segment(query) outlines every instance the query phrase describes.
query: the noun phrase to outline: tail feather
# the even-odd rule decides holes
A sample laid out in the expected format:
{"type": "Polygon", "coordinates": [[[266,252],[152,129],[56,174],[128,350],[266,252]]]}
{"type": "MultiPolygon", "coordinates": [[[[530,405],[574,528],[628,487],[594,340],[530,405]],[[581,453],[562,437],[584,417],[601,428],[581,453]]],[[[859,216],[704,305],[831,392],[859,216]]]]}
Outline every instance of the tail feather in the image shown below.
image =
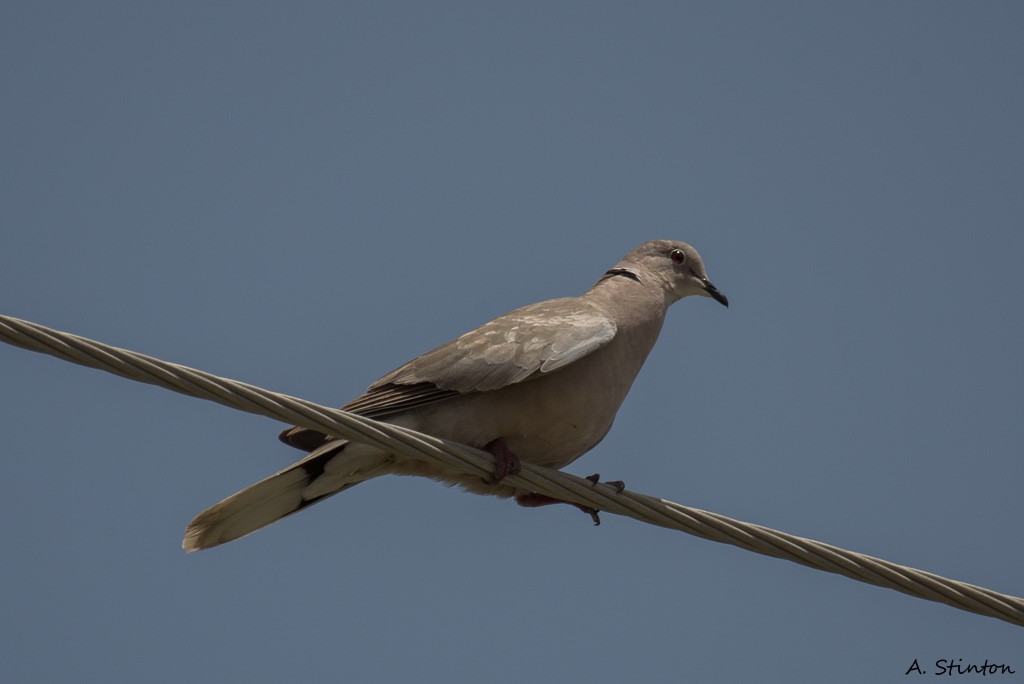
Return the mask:
{"type": "Polygon", "coordinates": [[[387,462],[387,454],[358,445],[335,440],[319,448],[297,463],[238,492],[199,514],[187,526],[182,546],[187,552],[213,547],[244,536],[379,474],[387,462]]]}

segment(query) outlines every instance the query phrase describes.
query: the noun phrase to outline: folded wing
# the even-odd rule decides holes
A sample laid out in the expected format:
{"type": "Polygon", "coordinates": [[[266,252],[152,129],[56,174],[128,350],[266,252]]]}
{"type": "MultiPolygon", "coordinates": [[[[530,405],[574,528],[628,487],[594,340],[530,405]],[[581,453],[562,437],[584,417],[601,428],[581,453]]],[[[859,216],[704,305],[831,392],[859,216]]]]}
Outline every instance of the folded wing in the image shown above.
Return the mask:
{"type": "MultiPolygon", "coordinates": [[[[554,372],[584,357],[605,345],[616,335],[616,324],[586,299],[566,298],[537,303],[510,312],[407,363],[376,381],[366,393],[341,408],[377,420],[414,408],[465,393],[492,391],[554,372]]],[[[291,445],[308,450],[324,443],[326,436],[304,428],[293,428],[282,433],[281,439],[291,445]]]]}

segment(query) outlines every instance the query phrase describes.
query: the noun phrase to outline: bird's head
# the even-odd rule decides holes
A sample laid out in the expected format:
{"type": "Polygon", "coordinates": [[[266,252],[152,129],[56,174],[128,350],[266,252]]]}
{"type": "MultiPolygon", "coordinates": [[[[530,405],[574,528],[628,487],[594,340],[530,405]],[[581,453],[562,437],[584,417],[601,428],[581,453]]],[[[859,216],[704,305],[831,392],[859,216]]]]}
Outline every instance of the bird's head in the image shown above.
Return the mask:
{"type": "Polygon", "coordinates": [[[655,240],[643,244],[631,251],[614,267],[606,273],[606,277],[619,275],[641,282],[657,282],[662,284],[668,305],[688,295],[700,295],[712,298],[724,306],[728,306],[728,299],[708,279],[702,259],[692,246],[684,242],[665,240],[655,240]]]}

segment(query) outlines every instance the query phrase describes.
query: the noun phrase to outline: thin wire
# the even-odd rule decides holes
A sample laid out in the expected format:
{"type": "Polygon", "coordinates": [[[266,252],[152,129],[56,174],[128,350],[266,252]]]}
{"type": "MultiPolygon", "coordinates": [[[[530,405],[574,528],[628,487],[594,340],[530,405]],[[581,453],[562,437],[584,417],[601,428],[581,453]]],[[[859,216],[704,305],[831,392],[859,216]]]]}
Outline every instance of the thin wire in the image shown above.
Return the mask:
{"type": "MultiPolygon", "coordinates": [[[[786,533],[630,491],[616,492],[612,486],[598,485],[563,472],[523,463],[522,473],[505,479],[509,485],[675,530],[846,577],[1024,626],[1024,599],[786,533]]],[[[115,347],[0,314],[0,341],[173,391],[366,444],[486,478],[494,471],[493,457],[486,452],[352,414],[115,347]]]]}

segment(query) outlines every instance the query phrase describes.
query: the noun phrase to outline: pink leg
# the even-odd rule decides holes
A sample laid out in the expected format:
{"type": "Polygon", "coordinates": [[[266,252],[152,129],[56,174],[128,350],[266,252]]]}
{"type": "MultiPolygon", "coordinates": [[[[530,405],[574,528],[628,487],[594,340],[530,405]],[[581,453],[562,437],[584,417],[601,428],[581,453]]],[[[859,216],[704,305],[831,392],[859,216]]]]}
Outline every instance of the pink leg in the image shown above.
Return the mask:
{"type": "Polygon", "coordinates": [[[516,502],[523,507],[538,507],[556,504],[569,504],[590,515],[594,522],[595,526],[600,525],[599,510],[572,502],[565,501],[548,496],[543,494],[530,492],[516,497],[516,502]]]}
{"type": "Polygon", "coordinates": [[[521,466],[519,458],[512,452],[508,448],[500,439],[496,439],[484,446],[484,450],[489,452],[496,457],[497,462],[495,471],[491,479],[487,481],[487,484],[497,484],[503,480],[506,476],[518,474],[521,470],[521,466]]]}

